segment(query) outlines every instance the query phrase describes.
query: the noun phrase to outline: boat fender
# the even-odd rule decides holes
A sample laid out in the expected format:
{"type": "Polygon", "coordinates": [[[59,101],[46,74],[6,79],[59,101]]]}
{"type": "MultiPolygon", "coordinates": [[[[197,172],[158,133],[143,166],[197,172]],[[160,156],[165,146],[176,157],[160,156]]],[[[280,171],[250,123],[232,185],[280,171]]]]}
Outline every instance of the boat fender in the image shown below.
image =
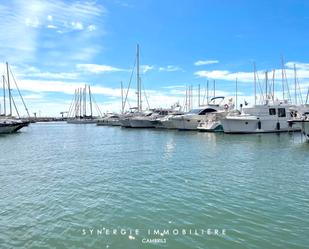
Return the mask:
{"type": "Polygon", "coordinates": [[[277,122],[276,126],[277,130],[280,130],[280,122],[277,122]]]}
{"type": "Polygon", "coordinates": [[[225,110],[228,110],[229,108],[228,104],[225,104],[224,107],[225,110]]]}
{"type": "Polygon", "coordinates": [[[258,124],[258,128],[260,131],[261,127],[261,121],[259,119],[258,124]]]}

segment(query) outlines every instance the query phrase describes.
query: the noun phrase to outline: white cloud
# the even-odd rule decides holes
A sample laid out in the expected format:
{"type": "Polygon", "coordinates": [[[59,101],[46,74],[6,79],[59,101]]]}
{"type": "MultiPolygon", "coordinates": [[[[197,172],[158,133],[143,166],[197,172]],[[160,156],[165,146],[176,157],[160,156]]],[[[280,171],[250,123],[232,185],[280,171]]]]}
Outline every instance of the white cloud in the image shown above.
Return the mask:
{"type": "Polygon", "coordinates": [[[51,29],[57,29],[57,26],[50,24],[46,26],[48,27],[46,28],[51,29]]]}
{"type": "Polygon", "coordinates": [[[145,74],[146,73],[149,71],[154,69],[154,66],[146,65],[141,65],[140,68],[141,72],[145,74]]]}
{"type": "Polygon", "coordinates": [[[169,65],[165,67],[159,67],[159,71],[163,71],[170,72],[177,71],[181,70],[181,68],[177,66],[173,65],[169,65]]]}
{"type": "MultiPolygon", "coordinates": [[[[194,73],[196,76],[206,78],[216,79],[220,80],[235,81],[236,77],[240,82],[254,82],[254,71],[248,72],[241,72],[243,71],[235,72],[231,72],[227,70],[202,70],[194,73]]],[[[284,65],[286,65],[285,73],[288,80],[291,80],[295,78],[294,69],[294,64],[296,65],[297,73],[297,78],[301,80],[304,79],[309,79],[309,63],[302,63],[288,62],[284,65]]],[[[278,67],[275,71],[274,77],[278,80],[282,78],[282,69],[278,67]]],[[[265,74],[266,70],[257,70],[257,75],[261,80],[265,79],[265,74]]],[[[268,78],[272,80],[273,74],[273,70],[268,70],[268,78]]]]}
{"type": "Polygon", "coordinates": [[[83,24],[81,23],[83,22],[76,21],[78,22],[73,21],[72,23],[71,21],[72,28],[75,30],[83,30],[84,28],[83,24]]]}
{"type": "Polygon", "coordinates": [[[197,66],[205,65],[216,64],[220,62],[217,60],[199,60],[195,62],[194,65],[197,66]]]}
{"type": "MultiPolygon", "coordinates": [[[[9,5],[5,1],[0,3],[0,19],[4,20],[5,24],[0,26],[0,33],[5,35],[0,36],[0,57],[5,58],[12,63],[22,62],[41,58],[36,57],[41,53],[37,53],[38,49],[42,49],[44,42],[54,43],[53,51],[64,51],[65,55],[61,54],[62,60],[72,60],[71,55],[79,51],[83,44],[91,44],[91,34],[85,35],[84,32],[78,32],[81,34],[75,39],[76,43],[72,44],[70,35],[59,38],[60,34],[64,34],[69,33],[74,30],[79,30],[81,31],[87,27],[87,31],[97,30],[96,35],[104,35],[104,16],[107,11],[101,4],[94,1],[79,1],[69,2],[62,0],[55,1],[49,0],[44,1],[30,0],[25,1],[21,0],[12,0],[9,5]],[[57,33],[49,34],[44,32],[44,28],[57,30],[57,33]],[[44,40],[42,44],[42,37],[44,40]]],[[[44,56],[47,57],[49,53],[45,53],[44,56]]],[[[56,58],[50,58],[52,62],[56,58]]]]}
{"type": "Polygon", "coordinates": [[[126,70],[114,67],[108,65],[90,64],[78,64],[76,65],[77,69],[88,72],[95,73],[115,72],[120,71],[124,71],[126,70]]]}
{"type": "Polygon", "coordinates": [[[94,25],[90,25],[87,27],[88,31],[91,31],[89,32],[96,30],[96,26],[94,25]]]}
{"type": "Polygon", "coordinates": [[[26,26],[35,28],[39,27],[39,23],[40,25],[38,18],[34,17],[29,18],[28,16],[25,20],[25,22],[26,26]]]}

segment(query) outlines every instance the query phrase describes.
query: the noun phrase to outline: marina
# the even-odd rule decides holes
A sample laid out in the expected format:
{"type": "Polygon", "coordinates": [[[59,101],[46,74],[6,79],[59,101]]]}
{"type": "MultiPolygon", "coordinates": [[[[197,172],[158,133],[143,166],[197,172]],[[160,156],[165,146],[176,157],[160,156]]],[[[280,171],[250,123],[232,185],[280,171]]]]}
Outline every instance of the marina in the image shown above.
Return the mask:
{"type": "Polygon", "coordinates": [[[241,249],[308,249],[309,241],[309,50],[309,1],[271,0],[236,1],[114,0],[108,1],[48,0],[0,1],[1,33],[0,44],[0,168],[0,249],[241,249]]]}

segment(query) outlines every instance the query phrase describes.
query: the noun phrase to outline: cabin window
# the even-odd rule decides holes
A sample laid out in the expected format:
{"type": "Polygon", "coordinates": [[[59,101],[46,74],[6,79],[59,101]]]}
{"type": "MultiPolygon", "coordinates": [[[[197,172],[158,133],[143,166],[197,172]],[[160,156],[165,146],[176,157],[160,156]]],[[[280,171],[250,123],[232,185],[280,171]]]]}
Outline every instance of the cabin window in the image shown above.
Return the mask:
{"type": "Polygon", "coordinates": [[[276,109],[274,108],[270,108],[269,111],[269,115],[276,115],[276,109]]]}
{"type": "Polygon", "coordinates": [[[201,115],[205,115],[207,113],[216,112],[216,110],[211,108],[206,108],[208,109],[205,109],[198,114],[201,115]]]}
{"type": "Polygon", "coordinates": [[[286,117],[286,113],[285,108],[278,108],[278,117],[286,117]]]}

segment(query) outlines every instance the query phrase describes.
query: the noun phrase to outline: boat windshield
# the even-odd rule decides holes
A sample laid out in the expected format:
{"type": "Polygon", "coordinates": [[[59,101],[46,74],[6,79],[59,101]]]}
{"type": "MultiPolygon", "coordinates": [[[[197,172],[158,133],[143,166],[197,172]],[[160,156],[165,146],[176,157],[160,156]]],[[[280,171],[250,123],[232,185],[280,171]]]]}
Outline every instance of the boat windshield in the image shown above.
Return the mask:
{"type": "Polygon", "coordinates": [[[191,111],[187,113],[189,114],[198,114],[204,109],[193,109],[191,110],[189,110],[191,111]]]}

